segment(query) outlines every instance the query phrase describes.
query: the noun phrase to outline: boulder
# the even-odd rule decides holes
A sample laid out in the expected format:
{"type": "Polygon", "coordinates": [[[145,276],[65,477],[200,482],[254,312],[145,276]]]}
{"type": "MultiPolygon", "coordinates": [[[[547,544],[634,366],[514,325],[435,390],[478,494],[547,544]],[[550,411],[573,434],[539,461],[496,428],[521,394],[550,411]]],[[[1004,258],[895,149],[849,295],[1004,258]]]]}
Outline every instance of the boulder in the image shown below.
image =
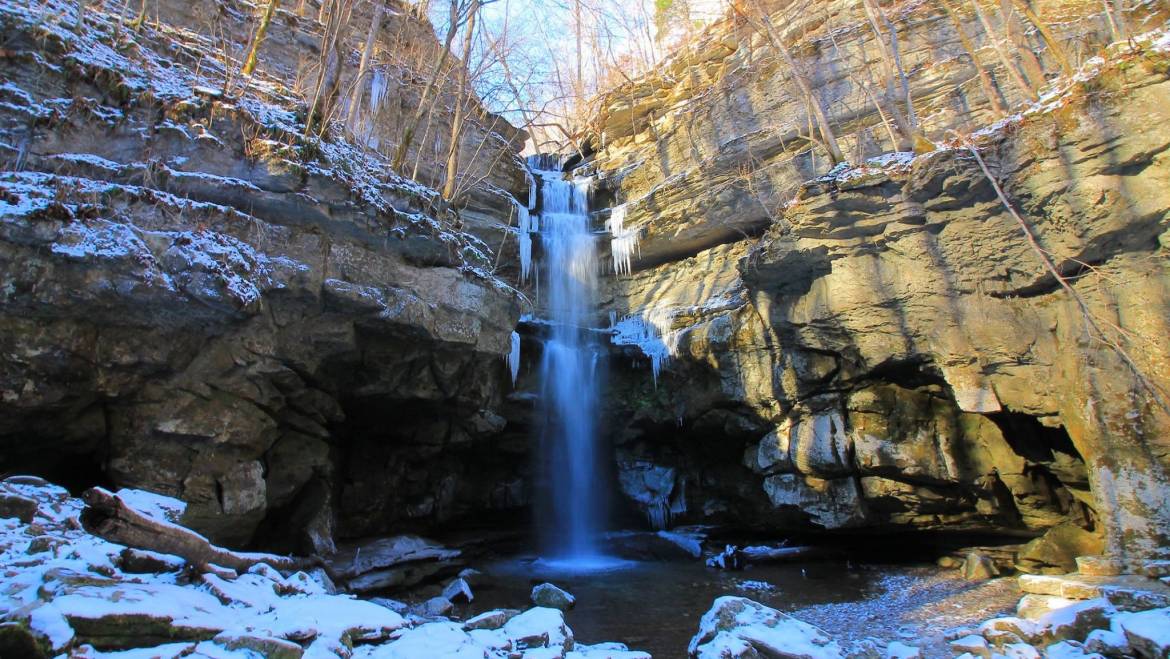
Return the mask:
{"type": "Polygon", "coordinates": [[[896,641],[892,641],[887,644],[885,655],[886,659],[922,659],[922,652],[918,647],[912,646],[896,641]]]}
{"type": "Polygon", "coordinates": [[[505,623],[502,629],[505,636],[519,649],[547,647],[559,647],[570,651],[574,645],[573,631],[565,623],[563,612],[557,609],[537,606],[511,618],[505,623]]]}
{"type": "Polygon", "coordinates": [[[971,581],[984,581],[999,576],[999,570],[993,561],[985,555],[975,552],[971,552],[966,555],[963,566],[963,575],[966,580],[971,581]]]}
{"type": "Polygon", "coordinates": [[[1170,608],[1163,608],[1143,612],[1128,614],[1121,619],[1120,626],[1131,648],[1137,656],[1150,659],[1167,659],[1170,655],[1170,608]]]}
{"type": "Polygon", "coordinates": [[[458,577],[446,585],[442,592],[442,596],[452,602],[462,601],[465,603],[473,602],[474,598],[470,585],[463,577],[458,577]]]}
{"type": "Polygon", "coordinates": [[[691,657],[703,659],[721,657],[752,657],[763,656],[784,659],[840,659],[845,655],[839,645],[821,629],[746,598],[725,596],[716,599],[700,621],[699,631],[691,640],[687,650],[691,657]]]}
{"type": "Polygon", "coordinates": [[[1028,543],[1019,553],[1017,566],[1024,572],[1039,572],[1046,569],[1055,568],[1066,573],[1078,570],[1077,557],[1099,554],[1104,548],[1104,541],[1100,534],[1090,532],[1071,522],[1067,522],[1058,525],[1049,530],[1042,536],[1028,543]]]}
{"type": "Polygon", "coordinates": [[[464,622],[464,628],[469,631],[476,630],[494,630],[502,628],[507,622],[521,613],[519,610],[509,609],[496,609],[479,614],[469,619],[464,622]]]}
{"type": "Polygon", "coordinates": [[[531,593],[531,600],[536,606],[557,609],[562,611],[566,611],[570,609],[575,605],[576,599],[573,595],[554,585],[546,582],[538,585],[534,587],[531,593]]]}
{"type": "Polygon", "coordinates": [[[1075,603],[1051,611],[1041,616],[1037,622],[1039,634],[1047,644],[1065,640],[1083,641],[1091,631],[1098,629],[1109,629],[1110,619],[1117,614],[1116,608],[1105,599],[1099,598],[1075,603]]]}
{"type": "Polygon", "coordinates": [[[986,659],[990,658],[992,653],[991,649],[986,639],[982,636],[975,634],[971,634],[954,640],[949,643],[951,650],[956,654],[968,654],[986,659]]]}

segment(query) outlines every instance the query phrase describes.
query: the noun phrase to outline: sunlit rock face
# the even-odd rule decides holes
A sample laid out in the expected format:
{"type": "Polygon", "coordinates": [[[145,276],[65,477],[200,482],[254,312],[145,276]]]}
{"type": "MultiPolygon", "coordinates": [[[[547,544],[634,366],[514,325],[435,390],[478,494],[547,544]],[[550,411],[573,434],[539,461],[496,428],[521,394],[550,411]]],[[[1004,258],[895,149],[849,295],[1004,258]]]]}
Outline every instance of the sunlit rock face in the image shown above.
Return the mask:
{"type": "MultiPolygon", "coordinates": [[[[509,384],[504,361],[520,311],[517,295],[488,273],[493,262],[484,243],[461,231],[434,191],[389,173],[383,153],[364,150],[333,135],[325,141],[302,137],[305,108],[289,89],[300,64],[294,49],[319,38],[319,24],[281,12],[261,54],[263,76],[248,90],[227,93],[201,51],[210,41],[200,3],[162,3],[161,20],[185,29],[127,34],[138,46],[110,49],[117,20],[94,8],[86,32],[9,7],[0,14],[10,53],[2,62],[0,120],[6,169],[0,181],[0,472],[36,472],[77,487],[109,482],[173,495],[189,502],[187,522],[220,542],[318,553],[330,551],[334,536],[369,535],[409,523],[427,526],[473,511],[522,505],[518,460],[492,443],[506,423],[496,411],[509,384]]],[[[504,138],[491,137],[483,148],[507,154],[491,182],[527,198],[524,170],[504,138]]],[[[403,29],[407,47],[437,49],[427,25],[402,26],[410,14],[392,3],[386,38],[403,29]]],[[[217,29],[249,32],[248,15],[225,10],[217,29]]],[[[510,202],[491,205],[496,237],[509,220],[510,202]]],[[[369,130],[387,131],[382,114],[359,116],[369,130]]],[[[62,3],[45,16],[72,16],[74,4],[62,3]]],[[[393,118],[414,111],[396,96],[393,118]]]]}
{"type": "MultiPolygon", "coordinates": [[[[715,31],[699,47],[676,58],[666,77],[644,79],[614,97],[599,119],[595,166],[606,174],[628,227],[640,229],[641,251],[631,274],[612,277],[606,306],[617,317],[644,317],[672,355],[654,385],[646,356],[655,347],[615,346],[609,405],[619,470],[674,470],[674,484],[654,483],[677,520],[729,520],[774,529],[919,529],[1060,530],[1048,539],[1067,553],[1100,547],[1125,558],[1159,553],[1170,541],[1170,516],[1161,503],[1170,492],[1167,414],[1117,350],[1091,335],[1077,302],[1050,276],[968,151],[945,148],[917,157],[889,158],[805,185],[830,168],[800,145],[806,117],[774,68],[723,32],[715,31]]],[[[1129,334],[1121,345],[1153,388],[1168,389],[1167,349],[1159,344],[1170,318],[1165,249],[1168,210],[1165,118],[1166,54],[1146,51],[978,139],[991,171],[1098,322],[1129,334]]],[[[987,125],[992,119],[966,59],[938,57],[956,46],[943,16],[913,14],[900,32],[927,136],[941,141],[947,129],[987,125]]],[[[888,149],[864,101],[848,101],[850,71],[824,38],[799,48],[856,163],[888,149]]],[[[1068,556],[1037,545],[1035,569],[1067,564],[1068,556]]],[[[1092,32],[1095,23],[1087,18],[1064,28],[1092,32]]],[[[629,495],[629,508],[648,514],[652,507],[629,495]]],[[[860,27],[847,38],[872,38],[860,27]]]]}

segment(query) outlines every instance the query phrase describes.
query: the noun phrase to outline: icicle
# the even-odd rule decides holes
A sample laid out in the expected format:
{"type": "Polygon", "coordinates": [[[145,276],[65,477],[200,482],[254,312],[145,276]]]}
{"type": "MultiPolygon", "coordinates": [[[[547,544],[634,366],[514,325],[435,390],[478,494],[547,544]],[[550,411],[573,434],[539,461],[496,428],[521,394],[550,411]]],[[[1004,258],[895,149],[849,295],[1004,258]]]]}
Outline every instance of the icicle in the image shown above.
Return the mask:
{"type": "Polygon", "coordinates": [[[628,230],[624,227],[627,208],[627,204],[612,207],[610,217],[606,223],[611,235],[611,250],[615,274],[627,274],[632,272],[632,257],[639,248],[639,229],[635,228],[628,230]]]}
{"type": "Polygon", "coordinates": [[[510,372],[513,387],[515,387],[517,381],[520,361],[520,336],[518,332],[512,331],[510,339],[511,343],[510,352],[506,357],[506,361],[510,372]]]}
{"type": "Polygon", "coordinates": [[[538,190],[535,178],[530,170],[526,170],[525,173],[529,187],[528,211],[535,210],[537,201],[537,196],[538,190]]]}
{"type": "Polygon", "coordinates": [[[532,217],[528,209],[524,208],[517,203],[515,207],[518,214],[519,251],[521,267],[521,280],[526,281],[531,270],[532,248],[532,241],[531,234],[535,229],[532,217]]]}
{"type": "Polygon", "coordinates": [[[676,356],[683,331],[673,329],[674,310],[666,308],[652,308],[644,310],[639,314],[627,316],[619,321],[615,322],[616,316],[611,314],[611,342],[615,345],[635,345],[650,360],[653,380],[655,387],[663,365],[676,356]]]}

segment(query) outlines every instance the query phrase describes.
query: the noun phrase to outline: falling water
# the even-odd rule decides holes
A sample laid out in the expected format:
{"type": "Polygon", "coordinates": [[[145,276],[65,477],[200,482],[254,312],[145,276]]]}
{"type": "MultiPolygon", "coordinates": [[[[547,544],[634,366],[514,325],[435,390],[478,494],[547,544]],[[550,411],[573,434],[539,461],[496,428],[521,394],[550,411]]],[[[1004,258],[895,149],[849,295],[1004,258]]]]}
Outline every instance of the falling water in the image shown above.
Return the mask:
{"type": "Polygon", "coordinates": [[[540,234],[544,278],[541,292],[548,310],[551,331],[544,347],[541,369],[544,417],[542,442],[543,470],[549,498],[546,514],[542,515],[545,548],[554,558],[587,564],[600,558],[596,540],[602,526],[603,488],[599,481],[597,447],[598,349],[588,328],[593,318],[599,270],[596,240],[589,227],[587,182],[565,180],[560,172],[537,171],[541,181],[540,234]]]}

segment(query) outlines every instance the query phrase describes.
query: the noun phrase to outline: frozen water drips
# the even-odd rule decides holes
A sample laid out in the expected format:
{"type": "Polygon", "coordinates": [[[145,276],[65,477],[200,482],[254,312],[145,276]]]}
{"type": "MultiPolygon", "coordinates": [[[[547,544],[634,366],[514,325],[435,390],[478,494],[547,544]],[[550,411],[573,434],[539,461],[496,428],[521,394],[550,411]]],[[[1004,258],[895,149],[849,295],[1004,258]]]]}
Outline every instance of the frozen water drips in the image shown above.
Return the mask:
{"type": "Polygon", "coordinates": [[[605,224],[611,235],[611,250],[614,270],[616,274],[627,274],[632,272],[632,258],[636,253],[640,255],[639,246],[639,237],[640,229],[636,228],[626,229],[625,224],[627,205],[623,204],[611,209],[610,219],[605,224]]]}
{"type": "Polygon", "coordinates": [[[532,234],[539,229],[537,220],[528,210],[517,203],[515,207],[518,217],[519,251],[521,267],[521,280],[527,281],[532,267],[532,234]]]}
{"type": "Polygon", "coordinates": [[[513,387],[515,387],[518,375],[520,360],[520,354],[521,342],[519,333],[513,330],[510,337],[510,351],[506,357],[506,361],[509,368],[513,387]]]}
{"type": "Polygon", "coordinates": [[[673,329],[673,323],[676,312],[668,308],[650,308],[617,320],[616,314],[611,313],[611,342],[615,345],[636,345],[651,362],[652,374],[655,386],[662,367],[678,354],[679,343],[684,331],[673,329]]]}

